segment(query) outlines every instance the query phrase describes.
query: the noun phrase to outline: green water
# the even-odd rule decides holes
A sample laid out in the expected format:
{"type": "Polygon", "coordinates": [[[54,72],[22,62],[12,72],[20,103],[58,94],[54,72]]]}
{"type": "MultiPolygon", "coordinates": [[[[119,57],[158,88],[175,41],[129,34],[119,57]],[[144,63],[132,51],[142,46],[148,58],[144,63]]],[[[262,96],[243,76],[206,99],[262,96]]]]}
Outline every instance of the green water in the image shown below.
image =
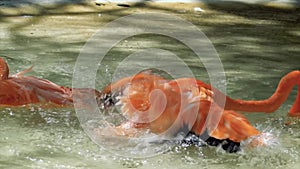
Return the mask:
{"type": "MultiPolygon", "coordinates": [[[[246,114],[253,125],[264,131],[273,133],[281,144],[244,150],[237,154],[228,154],[211,147],[192,147],[184,148],[176,145],[163,154],[149,158],[141,159],[134,159],[118,156],[110,153],[90,140],[81,127],[73,109],[49,109],[38,107],[0,108],[0,168],[144,168],[191,168],[299,168],[300,148],[299,120],[289,126],[285,126],[286,114],[291,106],[296,95],[296,90],[294,89],[287,101],[279,110],[272,114],[246,114]]],[[[185,12],[173,10],[168,11],[195,24],[207,35],[215,47],[223,64],[227,80],[227,94],[233,98],[248,99],[264,99],[271,95],[281,77],[288,72],[300,68],[300,34],[299,13],[295,12],[287,13],[278,9],[277,13],[271,10],[256,10],[252,13],[235,10],[216,9],[199,14],[188,10],[185,12]]],[[[92,34],[106,23],[121,16],[138,11],[135,7],[126,11],[108,11],[79,12],[75,14],[67,14],[63,13],[38,15],[16,15],[0,14],[0,55],[7,60],[12,74],[34,65],[33,71],[28,74],[48,79],[60,85],[71,86],[74,66],[81,48],[92,34]]],[[[205,68],[192,52],[181,44],[165,37],[148,35],[130,38],[118,44],[105,58],[99,70],[99,75],[108,81],[118,63],[128,55],[141,48],[149,47],[160,48],[174,52],[187,63],[197,78],[209,83],[209,81],[205,68]]],[[[162,9],[150,9],[144,10],[167,12],[162,9]]],[[[143,60],[137,60],[137,65],[144,65],[143,60]]],[[[101,89],[103,84],[97,83],[96,88],[101,89]]]]}

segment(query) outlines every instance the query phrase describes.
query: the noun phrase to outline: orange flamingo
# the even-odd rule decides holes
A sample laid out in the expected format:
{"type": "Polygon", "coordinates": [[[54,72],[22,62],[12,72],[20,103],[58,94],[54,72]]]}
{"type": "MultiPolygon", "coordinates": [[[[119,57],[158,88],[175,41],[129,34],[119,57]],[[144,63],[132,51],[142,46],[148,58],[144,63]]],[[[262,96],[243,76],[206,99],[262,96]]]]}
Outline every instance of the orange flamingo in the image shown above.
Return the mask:
{"type": "Polygon", "coordinates": [[[90,93],[90,91],[94,91],[96,95],[101,94],[97,91],[92,89],[73,89],[66,87],[60,86],[50,81],[44,79],[38,78],[31,76],[22,76],[26,73],[30,71],[32,67],[28,69],[11,76],[9,76],[9,69],[4,59],[0,57],[0,106],[17,106],[30,104],[43,103],[51,103],[57,106],[73,106],[73,95],[75,91],[79,96],[86,97],[84,93],[90,93]]]}
{"type": "MultiPolygon", "coordinates": [[[[260,134],[258,130],[252,126],[244,116],[234,111],[255,112],[264,112],[268,113],[273,112],[279,108],[282,103],[286,100],[290,92],[295,85],[298,85],[298,95],[289,113],[289,116],[296,117],[300,117],[300,71],[293,71],[284,76],[281,80],[275,92],[270,98],[261,101],[251,100],[253,101],[236,100],[224,95],[222,92],[198,80],[191,78],[184,78],[172,80],[166,80],[159,76],[148,73],[140,73],[133,77],[127,77],[109,85],[102,90],[102,101],[99,103],[105,102],[109,97],[119,95],[116,99],[112,99],[116,105],[121,104],[121,111],[129,120],[126,125],[116,126],[115,133],[122,135],[132,135],[132,128],[143,129],[147,128],[154,133],[160,134],[172,128],[173,132],[179,131],[182,126],[189,126],[190,130],[197,135],[201,135],[208,134],[209,138],[208,140],[209,144],[214,145],[222,144],[222,146],[226,151],[233,152],[237,151],[236,145],[238,146],[241,141],[260,134]],[[215,128],[212,121],[205,126],[205,123],[208,117],[208,112],[215,114],[222,112],[220,120],[215,128]],[[221,98],[226,98],[224,109],[220,106],[222,102],[221,98]],[[192,112],[198,111],[196,117],[192,112]],[[155,91],[161,91],[161,94],[155,91]],[[128,129],[128,122],[130,127],[128,129]]],[[[253,144],[263,144],[258,139],[253,144]]]]}

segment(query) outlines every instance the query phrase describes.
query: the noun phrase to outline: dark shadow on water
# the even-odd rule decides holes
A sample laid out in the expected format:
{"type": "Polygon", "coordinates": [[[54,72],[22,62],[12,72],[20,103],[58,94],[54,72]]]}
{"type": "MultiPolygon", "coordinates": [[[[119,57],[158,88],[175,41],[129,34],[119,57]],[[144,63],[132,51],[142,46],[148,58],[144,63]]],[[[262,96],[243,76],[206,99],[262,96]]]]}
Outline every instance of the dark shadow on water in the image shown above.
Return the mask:
{"type": "MultiPolygon", "coordinates": [[[[293,24],[300,24],[300,7],[296,5],[292,8],[282,8],[269,6],[261,4],[251,4],[239,2],[235,2],[225,1],[227,2],[223,2],[213,3],[207,2],[206,4],[209,8],[217,11],[239,16],[244,17],[251,19],[271,20],[276,21],[277,21],[288,24],[288,23],[293,24]]],[[[300,4],[300,1],[297,2],[300,4]]]]}
{"type": "Polygon", "coordinates": [[[39,5],[54,4],[58,5],[67,4],[82,4],[86,2],[86,0],[0,0],[0,6],[9,7],[19,7],[25,5],[39,5]]]}

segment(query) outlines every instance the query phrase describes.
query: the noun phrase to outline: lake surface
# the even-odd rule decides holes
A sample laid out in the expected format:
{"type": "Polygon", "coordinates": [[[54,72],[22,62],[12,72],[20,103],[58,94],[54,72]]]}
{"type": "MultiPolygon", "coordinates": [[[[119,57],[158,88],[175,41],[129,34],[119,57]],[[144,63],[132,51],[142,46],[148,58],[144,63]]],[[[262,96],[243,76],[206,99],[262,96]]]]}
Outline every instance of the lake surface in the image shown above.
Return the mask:
{"type": "MultiPolygon", "coordinates": [[[[205,12],[193,11],[199,4],[157,4],[150,3],[146,5],[142,4],[128,8],[108,4],[104,6],[86,5],[61,5],[43,6],[33,5],[0,9],[0,54],[8,63],[12,74],[34,65],[34,69],[28,74],[51,80],[59,85],[72,86],[72,81],[75,64],[81,49],[92,35],[106,24],[120,17],[137,12],[161,12],[174,15],[194,24],[209,38],[218,53],[226,75],[226,93],[233,98],[246,99],[265,99],[273,93],[281,77],[290,71],[300,69],[300,14],[299,10],[239,4],[239,7],[214,5],[200,6],[205,12]]],[[[214,147],[189,147],[185,148],[178,145],[173,145],[170,150],[154,157],[137,159],[116,155],[99,146],[92,141],[83,130],[73,109],[69,108],[46,108],[38,106],[13,108],[0,108],[0,168],[142,168],[158,168],[162,169],[189,168],[299,168],[300,148],[300,133],[299,120],[294,120],[290,126],[284,124],[291,119],[287,119],[286,115],[296,96],[296,87],[282,107],[273,114],[252,113],[246,115],[252,124],[262,131],[271,133],[277,138],[279,145],[248,149],[244,148],[242,152],[235,154],[225,153],[214,147]]],[[[188,65],[195,77],[209,83],[209,79],[205,67],[192,51],[181,43],[169,37],[154,35],[139,35],[124,40],[117,44],[105,57],[99,68],[98,74],[102,79],[96,82],[96,88],[101,89],[105,84],[99,82],[108,82],[120,62],[129,55],[144,48],[159,48],[173,52],[188,65]]],[[[135,66],[144,67],[148,61],[141,59],[135,61],[135,66]]]]}

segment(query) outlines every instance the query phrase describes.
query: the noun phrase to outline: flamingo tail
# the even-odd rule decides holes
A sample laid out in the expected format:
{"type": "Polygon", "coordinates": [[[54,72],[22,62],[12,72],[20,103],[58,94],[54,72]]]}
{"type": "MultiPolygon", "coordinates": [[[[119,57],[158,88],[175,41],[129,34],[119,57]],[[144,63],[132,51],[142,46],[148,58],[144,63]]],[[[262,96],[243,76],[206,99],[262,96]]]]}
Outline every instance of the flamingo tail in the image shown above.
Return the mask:
{"type": "Polygon", "coordinates": [[[256,128],[252,126],[249,122],[244,116],[233,111],[229,111],[225,110],[219,122],[217,127],[215,129],[211,130],[210,136],[211,136],[218,139],[228,139],[236,142],[240,142],[244,140],[249,138],[249,137],[258,135],[260,133],[256,128]]]}
{"type": "Polygon", "coordinates": [[[13,75],[13,77],[20,77],[29,72],[33,69],[33,66],[29,67],[29,68],[17,73],[18,74],[13,75]]]}

